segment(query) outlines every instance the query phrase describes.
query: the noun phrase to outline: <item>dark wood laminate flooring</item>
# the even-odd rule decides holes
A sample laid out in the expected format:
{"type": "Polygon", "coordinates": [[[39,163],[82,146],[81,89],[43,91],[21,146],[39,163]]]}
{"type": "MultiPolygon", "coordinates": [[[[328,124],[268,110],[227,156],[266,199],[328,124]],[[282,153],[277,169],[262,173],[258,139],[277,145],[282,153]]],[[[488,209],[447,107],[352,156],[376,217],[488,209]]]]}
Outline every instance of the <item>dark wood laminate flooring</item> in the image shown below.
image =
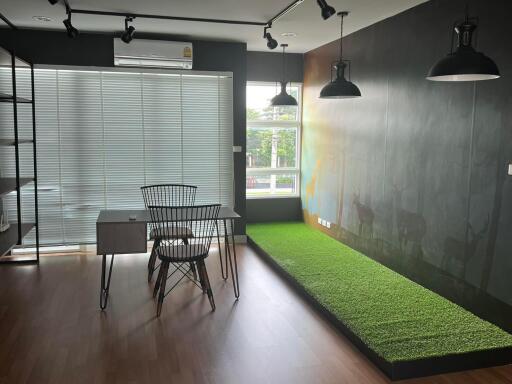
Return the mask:
{"type": "MultiPolygon", "coordinates": [[[[165,299],[161,318],[155,318],[156,307],[152,295],[152,286],[146,282],[147,255],[116,255],[109,307],[103,313],[98,308],[101,258],[92,254],[52,256],[43,256],[39,267],[32,265],[0,265],[0,383],[10,384],[27,383],[123,383],[207,383],[212,384],[247,383],[361,383],[368,384],[389,382],[385,376],[306,304],[246,246],[240,245],[238,249],[240,266],[241,297],[238,302],[234,301],[231,283],[221,280],[217,252],[213,250],[207,262],[217,307],[216,312],[212,313],[207,299],[192,283],[183,283],[165,299]]],[[[406,383],[487,383],[512,383],[512,365],[412,380],[406,383]]]]}

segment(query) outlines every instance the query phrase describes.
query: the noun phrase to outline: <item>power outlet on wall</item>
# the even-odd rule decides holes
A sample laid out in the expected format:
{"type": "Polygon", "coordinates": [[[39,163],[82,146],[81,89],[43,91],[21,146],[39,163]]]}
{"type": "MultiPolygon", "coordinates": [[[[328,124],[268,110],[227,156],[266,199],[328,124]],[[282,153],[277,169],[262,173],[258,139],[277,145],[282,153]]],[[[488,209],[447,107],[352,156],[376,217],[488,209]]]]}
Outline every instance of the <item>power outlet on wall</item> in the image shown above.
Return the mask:
{"type": "Polygon", "coordinates": [[[318,220],[318,224],[320,224],[320,225],[330,229],[331,227],[331,223],[328,221],[319,217],[318,220]]]}

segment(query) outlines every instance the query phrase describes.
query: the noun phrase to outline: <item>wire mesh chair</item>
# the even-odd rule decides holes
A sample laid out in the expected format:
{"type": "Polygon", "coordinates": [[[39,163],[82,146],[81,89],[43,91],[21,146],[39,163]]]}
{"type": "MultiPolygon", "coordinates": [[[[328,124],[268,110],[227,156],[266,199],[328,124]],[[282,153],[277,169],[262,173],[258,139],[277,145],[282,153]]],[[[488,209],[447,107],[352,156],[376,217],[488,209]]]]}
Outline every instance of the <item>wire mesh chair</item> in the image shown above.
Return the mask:
{"type": "MultiPolygon", "coordinates": [[[[160,184],[158,185],[152,185],[141,187],[141,189],[146,209],[150,206],[194,206],[197,188],[196,186],[179,184],[160,184]]],[[[153,246],[148,263],[148,282],[150,282],[154,273],[160,266],[155,266],[157,257],[156,250],[163,239],[170,240],[171,233],[166,232],[159,228],[152,228],[150,234],[150,239],[153,240],[153,246]]],[[[193,235],[190,228],[182,227],[178,230],[171,232],[179,236],[173,240],[182,240],[185,244],[188,240],[187,239],[193,235]]],[[[190,267],[191,272],[197,281],[196,266],[192,263],[190,267]]]]}
{"type": "Polygon", "coordinates": [[[207,294],[212,310],[215,311],[215,303],[204,260],[208,256],[211,243],[217,223],[220,208],[220,204],[204,205],[180,207],[160,206],[148,206],[150,214],[152,228],[162,230],[173,236],[166,238],[162,238],[160,244],[156,249],[156,253],[161,262],[160,268],[154,290],[153,296],[158,296],[157,316],[160,316],[163,301],[166,295],[172,291],[185,277],[189,279],[207,294]],[[192,231],[193,237],[188,238],[186,242],[179,243],[172,240],[182,235],[179,228],[187,228],[192,231]],[[179,271],[182,275],[167,292],[166,290],[166,281],[179,271]],[[195,279],[190,277],[190,268],[185,268],[195,263],[197,266],[199,278],[199,285],[195,279]],[[170,264],[175,267],[174,271],[168,274],[170,264]]]}

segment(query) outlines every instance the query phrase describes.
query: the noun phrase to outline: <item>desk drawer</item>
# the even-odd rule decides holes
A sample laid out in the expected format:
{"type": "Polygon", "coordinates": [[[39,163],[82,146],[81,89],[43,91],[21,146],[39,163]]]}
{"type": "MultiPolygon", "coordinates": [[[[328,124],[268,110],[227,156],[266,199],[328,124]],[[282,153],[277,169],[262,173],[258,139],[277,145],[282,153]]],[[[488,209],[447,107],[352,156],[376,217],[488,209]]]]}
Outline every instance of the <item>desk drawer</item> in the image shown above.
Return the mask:
{"type": "Polygon", "coordinates": [[[139,253],[143,253],[147,252],[147,234],[146,223],[132,222],[134,223],[101,223],[97,224],[97,255],[108,254],[139,253]]]}

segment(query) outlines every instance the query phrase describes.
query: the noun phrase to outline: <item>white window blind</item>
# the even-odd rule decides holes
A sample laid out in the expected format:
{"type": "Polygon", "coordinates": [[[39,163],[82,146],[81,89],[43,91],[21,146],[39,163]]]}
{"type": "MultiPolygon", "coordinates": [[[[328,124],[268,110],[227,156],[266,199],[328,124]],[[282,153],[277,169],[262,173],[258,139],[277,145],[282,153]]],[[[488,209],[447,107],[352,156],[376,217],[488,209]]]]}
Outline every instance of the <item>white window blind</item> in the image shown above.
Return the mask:
{"type": "Polygon", "coordinates": [[[95,222],[100,209],[143,208],[140,187],[147,184],[184,183],[198,186],[196,203],[220,203],[227,206],[233,206],[233,142],[232,77],[227,74],[160,72],[152,70],[100,70],[36,69],[35,77],[38,154],[40,235],[42,244],[70,244],[95,242],[95,222]]]}

